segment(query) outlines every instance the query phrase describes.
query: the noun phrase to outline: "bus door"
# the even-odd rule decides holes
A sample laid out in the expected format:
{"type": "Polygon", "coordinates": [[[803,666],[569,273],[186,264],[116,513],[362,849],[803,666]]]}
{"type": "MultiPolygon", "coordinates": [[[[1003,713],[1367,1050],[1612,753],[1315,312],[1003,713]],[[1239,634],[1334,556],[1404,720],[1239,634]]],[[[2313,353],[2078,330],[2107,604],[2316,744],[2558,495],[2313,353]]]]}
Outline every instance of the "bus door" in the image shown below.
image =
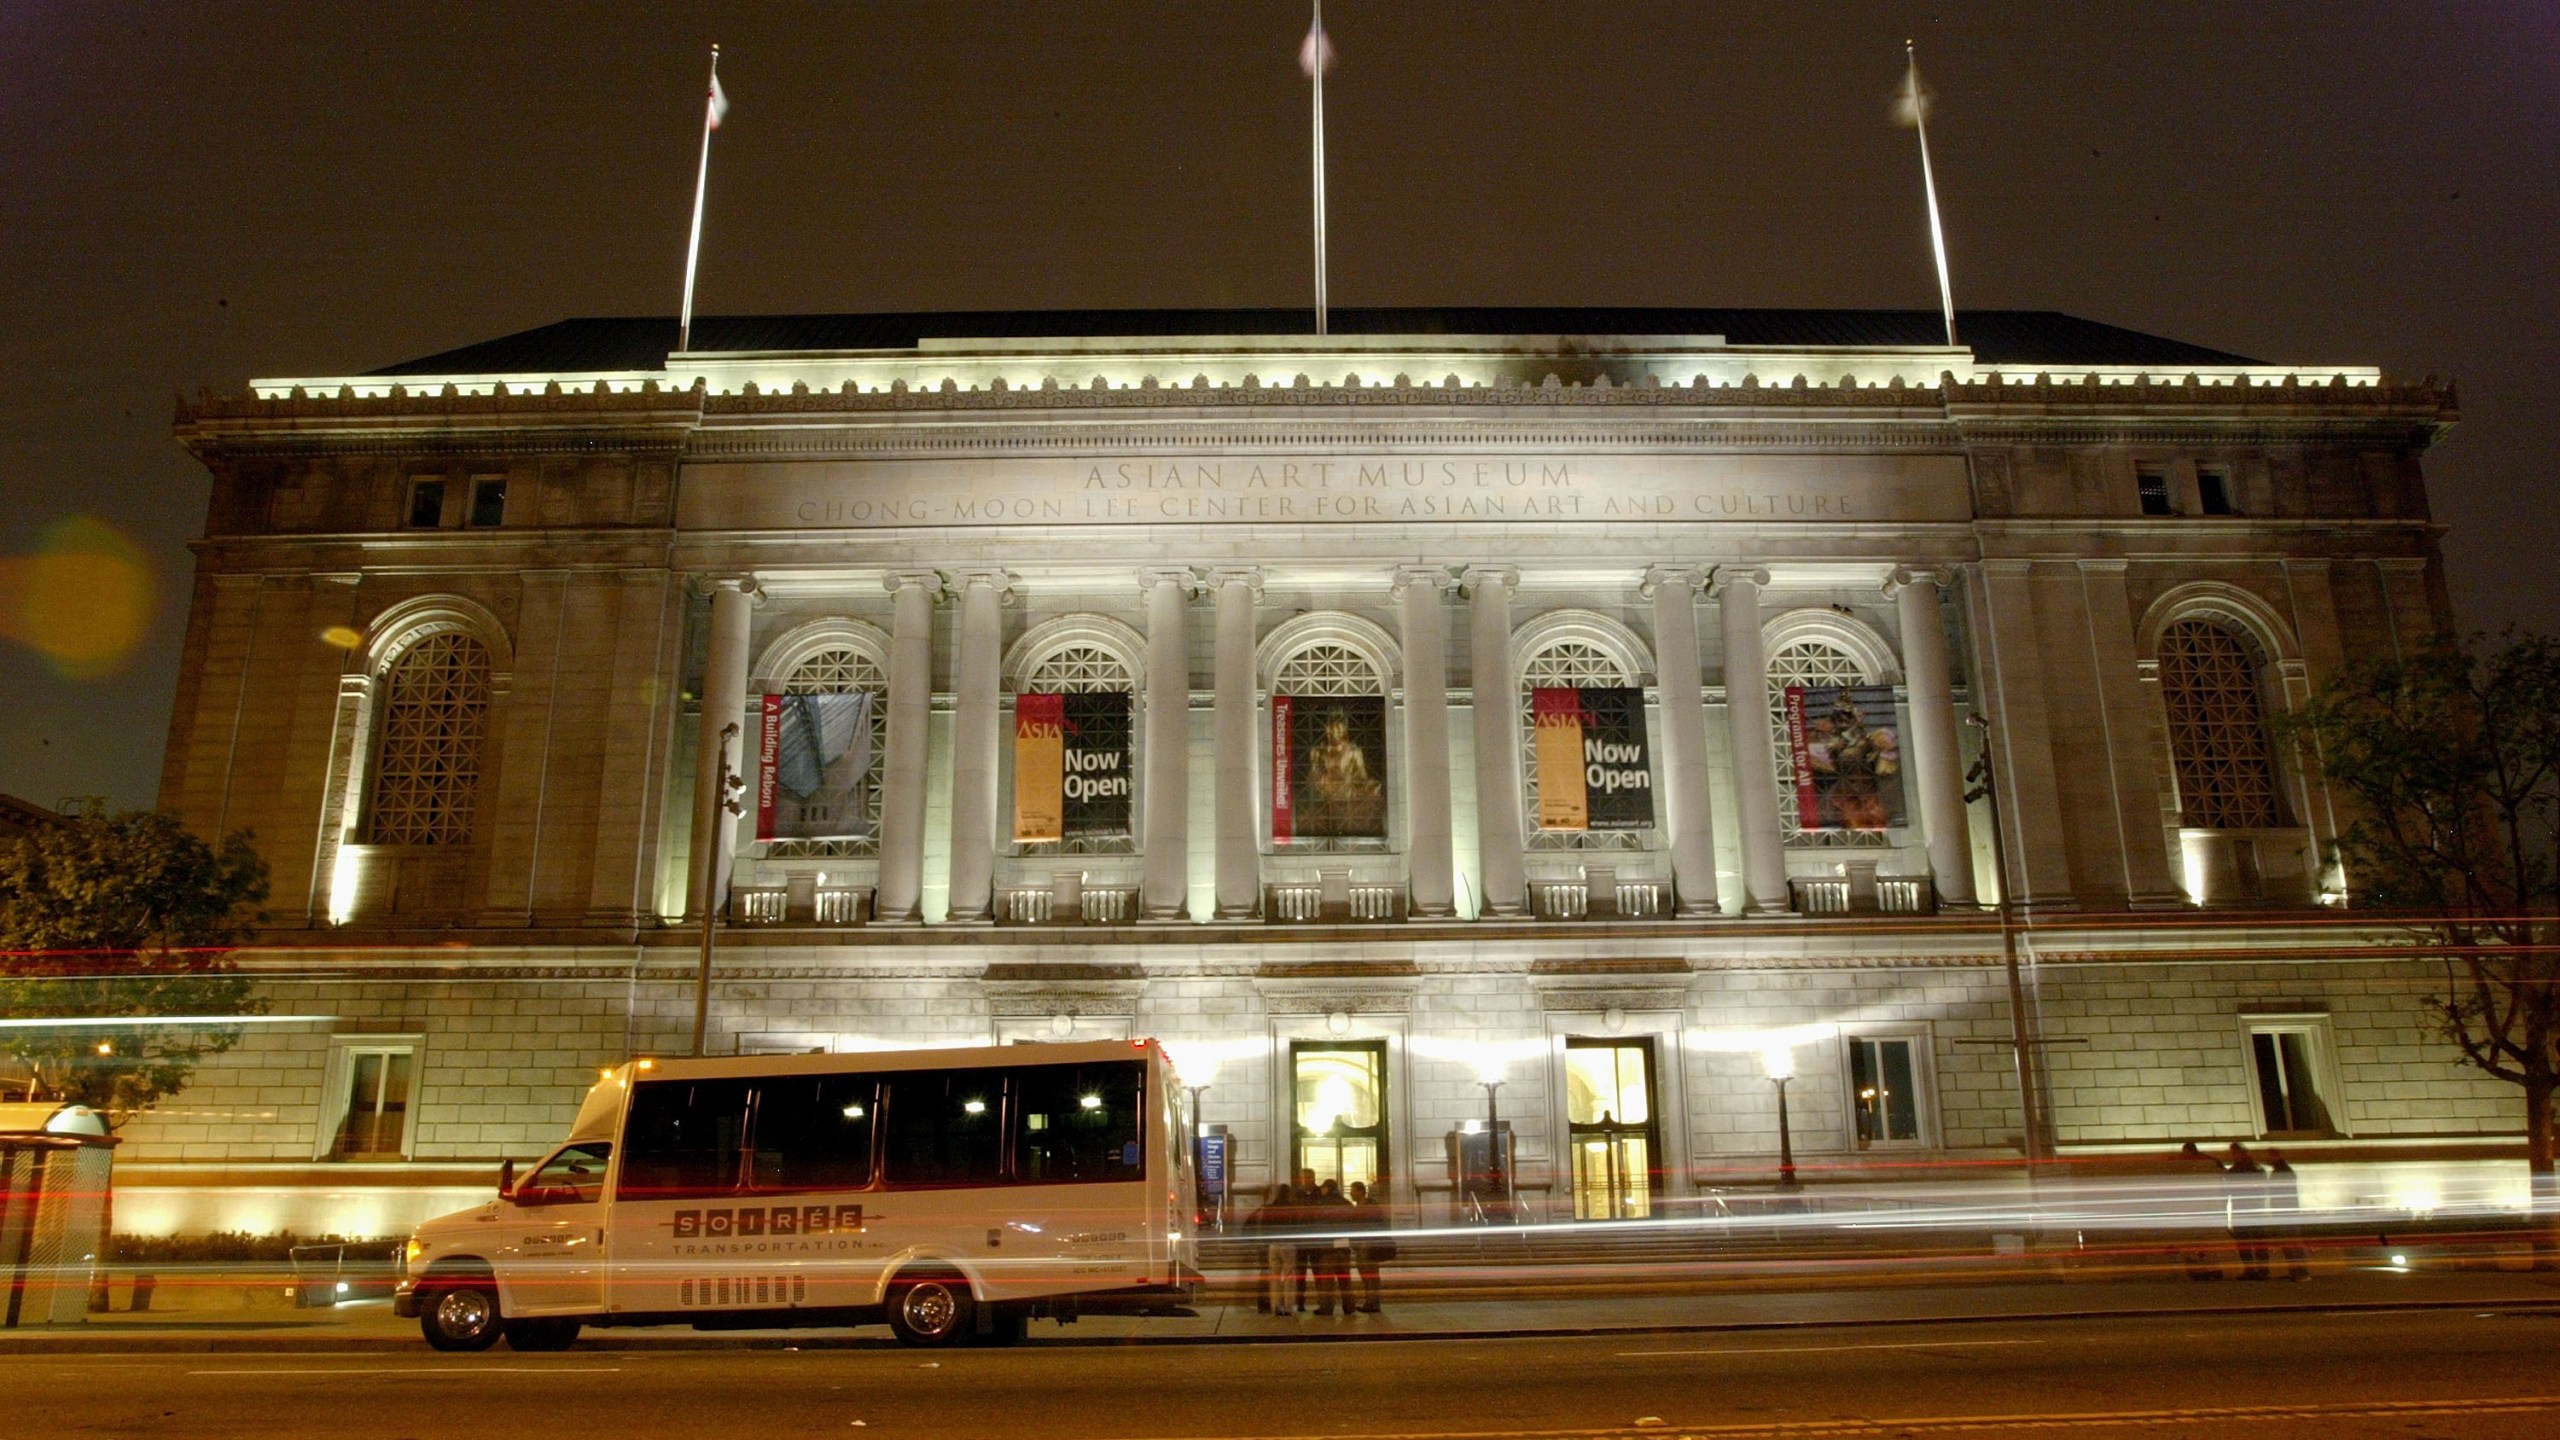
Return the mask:
{"type": "Polygon", "coordinates": [[[509,1312],[528,1315],[600,1313],[605,1307],[607,1207],[604,1188],[613,1146],[605,1142],[583,1142],[562,1147],[518,1184],[504,1207],[502,1222],[509,1228],[501,1251],[509,1312]]]}
{"type": "MultiPolygon", "coordinates": [[[[1040,1226],[1035,1246],[1049,1262],[1036,1278],[1042,1290],[1059,1291],[1141,1284],[1162,1267],[1150,1263],[1159,1239],[1154,1221],[1166,1213],[1161,1202],[1150,1204],[1148,1152],[1151,1133],[1161,1128],[1147,1107],[1147,1060],[1134,1054],[1130,1059],[1013,1067],[1009,1083],[1014,1109],[1011,1204],[1027,1223],[1040,1226]]],[[[1158,1185],[1170,1183],[1166,1175],[1151,1177],[1158,1185]]]]}

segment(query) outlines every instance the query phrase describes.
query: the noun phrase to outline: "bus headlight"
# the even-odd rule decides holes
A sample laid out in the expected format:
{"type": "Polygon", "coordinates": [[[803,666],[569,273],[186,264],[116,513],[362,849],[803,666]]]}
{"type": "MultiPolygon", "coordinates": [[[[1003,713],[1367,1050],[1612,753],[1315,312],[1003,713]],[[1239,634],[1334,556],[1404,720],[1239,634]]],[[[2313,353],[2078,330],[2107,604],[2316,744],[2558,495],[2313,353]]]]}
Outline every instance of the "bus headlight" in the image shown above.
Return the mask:
{"type": "Polygon", "coordinates": [[[405,1244],[403,1252],[403,1273],[416,1265],[423,1255],[426,1248],[420,1240],[411,1237],[405,1244]]]}

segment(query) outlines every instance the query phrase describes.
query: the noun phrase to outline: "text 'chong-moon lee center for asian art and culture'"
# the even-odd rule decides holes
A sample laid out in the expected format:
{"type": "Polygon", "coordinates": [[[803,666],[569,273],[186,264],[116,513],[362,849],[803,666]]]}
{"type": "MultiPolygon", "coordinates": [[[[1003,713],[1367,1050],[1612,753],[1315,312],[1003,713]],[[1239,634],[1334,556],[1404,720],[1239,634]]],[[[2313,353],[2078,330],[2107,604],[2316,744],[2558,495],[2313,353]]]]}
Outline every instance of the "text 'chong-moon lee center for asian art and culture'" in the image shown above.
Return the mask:
{"type": "Polygon", "coordinates": [[[691,1049],[701,916],[719,914],[706,1047],[716,1053],[1161,1037],[1248,1190],[1299,1168],[1372,1183],[1429,1217],[1459,1209],[1462,1143],[1498,1105],[1520,1207],[1555,1220],[1643,1217],[1774,1173],[1780,1073],[1805,1181],[1881,1185],[2042,1150],[2092,1156],[2277,1137],[2301,1167],[2306,1206],[2378,1202],[2469,1168],[2523,1191],[2515,1097],[2427,1034],[2417,1003],[2435,974],[2357,924],[2331,796],[2267,726],[2351,657],[2404,651],[2449,620],[2420,458],[2455,417],[2451,393],[2359,368],[2276,366],[2049,312],[1968,312],[1950,348],[1934,311],[1337,310],[1323,338],[1296,312],[1115,312],[703,318],[681,354],[670,319],[572,320],[359,376],[272,380],[182,405],[177,433],[214,477],[161,800],[204,832],[252,828],[275,877],[267,928],[240,957],[274,1013],[124,1134],[118,1227],[386,1234],[483,1194],[500,1157],[533,1158],[562,1132],[599,1065],[691,1049]],[[1995,901],[2020,919],[2014,993],[1995,901]]]}

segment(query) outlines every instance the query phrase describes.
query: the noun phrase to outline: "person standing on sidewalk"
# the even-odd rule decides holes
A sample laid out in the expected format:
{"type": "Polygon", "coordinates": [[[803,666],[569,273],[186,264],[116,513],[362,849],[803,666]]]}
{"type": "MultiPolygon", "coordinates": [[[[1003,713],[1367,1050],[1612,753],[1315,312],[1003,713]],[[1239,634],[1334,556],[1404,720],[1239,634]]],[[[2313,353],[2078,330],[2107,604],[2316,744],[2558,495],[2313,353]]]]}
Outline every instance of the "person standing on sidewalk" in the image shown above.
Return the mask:
{"type": "Polygon", "coordinates": [[[2267,1158],[2266,1202],[2271,1236],[2281,1247],[2288,1269],[2288,1280],[2308,1281],[2311,1276],[2301,1217],[2301,1200],[2298,1176],[2281,1152],[2270,1149],[2267,1158]]]}
{"type": "Polygon", "coordinates": [[[1260,1263],[1257,1283],[1255,1309],[1261,1313],[1280,1313],[1289,1309],[1289,1283],[1295,1268],[1295,1247],[1288,1234],[1290,1187],[1284,1183],[1272,1186],[1263,1202],[1240,1223],[1256,1250],[1260,1263]]]}
{"type": "Polygon", "coordinates": [[[2228,1146],[2225,1172],[2225,1192],[2229,1208],[2228,1228],[2241,1265],[2241,1280],[2265,1280],[2269,1278],[2265,1223],[2266,1200],[2265,1172],[2242,1143],[2235,1141],[2228,1146]]]}
{"type": "Polygon", "coordinates": [[[2190,1140],[2182,1146],[2176,1159],[2169,1202],[2178,1231],[2179,1255],[2190,1280],[2218,1280],[2223,1277],[2206,1233],[2228,1214],[2222,1167],[2190,1140]]]}
{"type": "Polygon", "coordinates": [[[1292,1238],[1290,1269],[1295,1295],[1295,1310],[1302,1313],[1307,1310],[1311,1277],[1316,1280],[1321,1294],[1322,1246],[1309,1238],[1308,1233],[1317,1227],[1321,1217],[1317,1208],[1320,1198],[1320,1189],[1313,1168],[1301,1168],[1289,1199],[1287,1228],[1292,1238]]]}
{"type": "Polygon", "coordinates": [[[1396,1256],[1395,1242],[1383,1236],[1391,1225],[1391,1216],[1382,1200],[1376,1199],[1365,1183],[1354,1182],[1349,1189],[1355,1228],[1364,1236],[1355,1242],[1354,1259],[1360,1282],[1361,1295],[1360,1312],[1370,1314],[1382,1313],[1382,1263],[1396,1256]],[[1366,1238],[1373,1234],[1380,1238],[1366,1238]]]}
{"type": "Polygon", "coordinates": [[[1321,1185],[1308,1212],[1315,1233],[1305,1251],[1315,1257],[1317,1296],[1315,1316],[1331,1316],[1338,1299],[1345,1317],[1353,1312],[1352,1273],[1354,1255],[1351,1236],[1347,1233],[1355,1224],[1353,1202],[1345,1196],[1338,1180],[1327,1180],[1321,1185]]]}

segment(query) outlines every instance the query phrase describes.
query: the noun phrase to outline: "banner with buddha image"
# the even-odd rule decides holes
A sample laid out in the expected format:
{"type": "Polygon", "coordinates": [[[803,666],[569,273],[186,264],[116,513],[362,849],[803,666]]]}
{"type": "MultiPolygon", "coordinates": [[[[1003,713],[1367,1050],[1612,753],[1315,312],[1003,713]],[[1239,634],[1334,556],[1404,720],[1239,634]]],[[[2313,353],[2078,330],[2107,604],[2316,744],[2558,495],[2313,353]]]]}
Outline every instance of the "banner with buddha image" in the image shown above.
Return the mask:
{"type": "Polygon", "coordinates": [[[1325,838],[1385,839],[1387,835],[1386,702],[1383,696],[1280,696],[1272,698],[1272,838],[1277,842],[1325,838]]]}

